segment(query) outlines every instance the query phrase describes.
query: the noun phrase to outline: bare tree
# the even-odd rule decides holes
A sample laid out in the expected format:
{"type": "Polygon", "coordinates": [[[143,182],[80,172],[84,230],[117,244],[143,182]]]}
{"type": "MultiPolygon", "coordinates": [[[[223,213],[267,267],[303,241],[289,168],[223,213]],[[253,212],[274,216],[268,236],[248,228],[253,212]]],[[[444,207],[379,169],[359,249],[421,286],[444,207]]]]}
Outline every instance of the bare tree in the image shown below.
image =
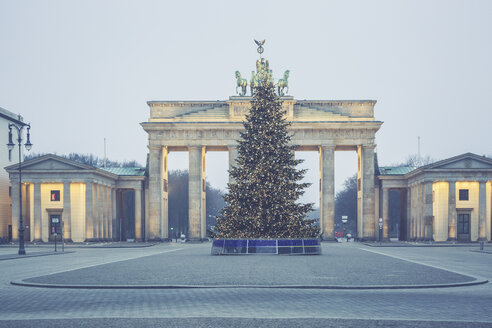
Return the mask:
{"type": "MultiPolygon", "coordinates": [[[[95,167],[104,167],[104,160],[92,154],[87,154],[71,153],[67,155],[57,155],[55,152],[54,156],[55,155],[80,163],[88,165],[95,167]]],[[[142,167],[142,165],[135,160],[119,162],[119,161],[106,160],[106,167],[142,167]]],[[[31,160],[48,154],[46,153],[31,153],[33,154],[28,154],[24,156],[24,161],[31,160]]]]}
{"type": "Polygon", "coordinates": [[[420,157],[416,154],[412,154],[407,156],[404,162],[395,164],[391,166],[411,166],[415,168],[430,164],[435,162],[436,160],[428,155],[424,156],[425,157],[420,157]]]}

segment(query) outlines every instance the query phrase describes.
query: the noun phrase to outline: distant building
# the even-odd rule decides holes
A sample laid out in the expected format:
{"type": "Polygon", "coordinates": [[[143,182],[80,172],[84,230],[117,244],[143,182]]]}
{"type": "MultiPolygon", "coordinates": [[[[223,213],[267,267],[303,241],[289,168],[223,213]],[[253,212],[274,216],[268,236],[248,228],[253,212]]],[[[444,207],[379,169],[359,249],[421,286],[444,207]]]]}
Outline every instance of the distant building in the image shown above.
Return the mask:
{"type": "Polygon", "coordinates": [[[382,231],[383,239],[388,239],[390,222],[393,218],[389,218],[389,190],[396,190],[400,191],[400,212],[398,225],[399,229],[398,233],[401,240],[427,241],[468,241],[491,240],[492,232],[492,159],[471,153],[467,153],[417,168],[405,166],[393,167],[380,167],[376,185],[378,189],[379,202],[379,217],[382,218],[383,227],[382,231]]]}
{"type": "MultiPolygon", "coordinates": [[[[18,163],[18,147],[16,147],[12,150],[8,150],[6,145],[9,141],[8,138],[9,124],[11,123],[24,124],[23,119],[20,115],[15,114],[5,109],[0,107],[0,167],[2,168],[14,163],[18,163]]],[[[9,177],[8,173],[3,168],[0,172],[0,242],[4,242],[8,240],[12,228],[11,201],[11,191],[9,177]]],[[[21,150],[21,159],[22,157],[22,148],[21,150]]]]}

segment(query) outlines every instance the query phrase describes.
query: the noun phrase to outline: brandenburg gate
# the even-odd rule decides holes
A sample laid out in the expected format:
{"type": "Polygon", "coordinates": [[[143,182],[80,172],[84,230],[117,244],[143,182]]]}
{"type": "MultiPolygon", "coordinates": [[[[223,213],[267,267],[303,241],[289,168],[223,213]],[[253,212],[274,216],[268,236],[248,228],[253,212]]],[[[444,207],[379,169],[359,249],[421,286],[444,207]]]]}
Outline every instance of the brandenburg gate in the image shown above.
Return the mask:
{"type": "MultiPolygon", "coordinates": [[[[146,200],[148,212],[145,224],[145,240],[157,240],[169,238],[168,225],[168,153],[174,151],[189,151],[189,239],[201,239],[206,237],[205,154],[209,151],[229,151],[229,167],[234,164],[237,156],[237,141],[243,127],[242,122],[251,105],[251,97],[245,96],[244,89],[240,96],[234,96],[224,101],[149,101],[150,117],[147,122],[140,123],[148,134],[149,162],[148,194],[146,200]]],[[[374,107],[377,101],[369,100],[341,101],[333,100],[297,100],[289,96],[284,96],[279,92],[288,121],[293,122],[289,128],[292,135],[292,142],[299,151],[315,151],[319,152],[320,224],[323,239],[329,240],[334,238],[334,210],[335,202],[334,179],[335,170],[334,161],[335,151],[357,151],[358,219],[358,238],[374,241],[377,236],[375,177],[375,135],[383,123],[374,119],[374,107]]]]}

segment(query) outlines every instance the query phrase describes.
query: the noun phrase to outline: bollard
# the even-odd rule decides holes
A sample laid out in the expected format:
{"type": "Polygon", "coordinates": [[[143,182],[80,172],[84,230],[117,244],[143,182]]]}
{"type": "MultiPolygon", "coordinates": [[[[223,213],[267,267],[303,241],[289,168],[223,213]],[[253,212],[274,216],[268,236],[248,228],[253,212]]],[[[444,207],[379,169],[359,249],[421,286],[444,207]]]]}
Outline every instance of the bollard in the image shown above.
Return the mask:
{"type": "Polygon", "coordinates": [[[484,247],[484,241],[482,241],[484,240],[480,241],[480,250],[483,251],[484,247]]]}

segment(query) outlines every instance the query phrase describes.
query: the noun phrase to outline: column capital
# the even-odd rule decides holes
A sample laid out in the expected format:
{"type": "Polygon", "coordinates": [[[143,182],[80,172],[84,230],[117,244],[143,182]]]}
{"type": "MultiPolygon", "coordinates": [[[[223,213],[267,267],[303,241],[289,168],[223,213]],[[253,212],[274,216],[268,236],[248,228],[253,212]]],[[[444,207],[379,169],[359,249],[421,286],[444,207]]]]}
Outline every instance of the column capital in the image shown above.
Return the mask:
{"type": "Polygon", "coordinates": [[[159,151],[164,147],[168,147],[166,146],[153,146],[149,145],[147,146],[150,152],[151,151],[159,151]]]}
{"type": "Polygon", "coordinates": [[[187,147],[189,151],[192,150],[200,150],[205,149],[206,152],[206,146],[200,145],[187,145],[189,146],[185,146],[187,147]]]}
{"type": "Polygon", "coordinates": [[[374,144],[362,144],[361,146],[363,149],[370,150],[372,149],[373,151],[376,147],[376,145],[374,144]]]}
{"type": "Polygon", "coordinates": [[[335,145],[320,145],[317,147],[321,150],[332,150],[334,151],[336,147],[335,145]]]}

